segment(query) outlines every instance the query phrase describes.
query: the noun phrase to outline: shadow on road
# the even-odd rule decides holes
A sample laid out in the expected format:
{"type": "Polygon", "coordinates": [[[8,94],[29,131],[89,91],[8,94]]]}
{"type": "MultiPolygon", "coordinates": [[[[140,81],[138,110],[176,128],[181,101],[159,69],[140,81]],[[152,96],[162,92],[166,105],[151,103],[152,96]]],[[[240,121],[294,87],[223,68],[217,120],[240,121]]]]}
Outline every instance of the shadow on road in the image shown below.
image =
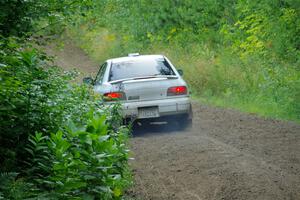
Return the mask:
{"type": "Polygon", "coordinates": [[[166,123],[162,124],[140,124],[134,123],[132,129],[132,133],[133,137],[145,137],[158,135],[169,134],[181,133],[185,131],[180,129],[179,127],[175,125],[171,125],[166,123]]]}

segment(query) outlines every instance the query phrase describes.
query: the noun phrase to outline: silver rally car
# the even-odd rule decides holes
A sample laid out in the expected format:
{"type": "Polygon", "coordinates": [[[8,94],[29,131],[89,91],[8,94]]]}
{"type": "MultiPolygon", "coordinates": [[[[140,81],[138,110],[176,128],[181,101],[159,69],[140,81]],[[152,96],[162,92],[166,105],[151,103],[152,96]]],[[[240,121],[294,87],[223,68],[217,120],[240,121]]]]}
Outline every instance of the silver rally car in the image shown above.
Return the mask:
{"type": "Polygon", "coordinates": [[[188,88],[186,83],[181,76],[183,71],[176,69],[166,57],[162,55],[149,55],[129,54],[128,57],[122,57],[107,60],[101,67],[95,79],[85,78],[84,82],[92,83],[94,87],[94,91],[103,95],[103,98],[106,103],[113,103],[117,102],[121,103],[123,116],[125,121],[136,120],[152,122],[166,121],[170,123],[176,122],[180,127],[184,128],[191,124],[192,118],[192,111],[188,88]]]}

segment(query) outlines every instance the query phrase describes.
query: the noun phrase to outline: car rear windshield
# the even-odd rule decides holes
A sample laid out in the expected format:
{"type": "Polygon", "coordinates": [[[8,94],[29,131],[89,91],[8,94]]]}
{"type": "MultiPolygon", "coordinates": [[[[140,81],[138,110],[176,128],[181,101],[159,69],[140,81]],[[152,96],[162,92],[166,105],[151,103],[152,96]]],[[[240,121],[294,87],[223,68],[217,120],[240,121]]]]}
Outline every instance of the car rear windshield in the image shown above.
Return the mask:
{"type": "Polygon", "coordinates": [[[112,63],[112,68],[111,66],[109,81],[113,81],[123,79],[134,78],[151,76],[168,75],[175,75],[175,74],[170,65],[164,58],[153,58],[149,59],[139,59],[123,62],[112,63]]]}

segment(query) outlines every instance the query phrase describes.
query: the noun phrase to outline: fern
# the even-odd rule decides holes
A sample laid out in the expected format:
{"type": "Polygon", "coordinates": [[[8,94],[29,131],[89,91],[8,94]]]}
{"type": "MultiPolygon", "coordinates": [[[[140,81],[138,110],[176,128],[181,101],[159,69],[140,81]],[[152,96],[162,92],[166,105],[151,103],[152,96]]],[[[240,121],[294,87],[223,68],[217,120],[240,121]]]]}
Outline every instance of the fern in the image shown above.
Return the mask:
{"type": "Polygon", "coordinates": [[[8,186],[14,181],[15,181],[15,180],[19,173],[13,172],[2,172],[0,175],[0,191],[7,189],[8,186]]]}
{"type": "Polygon", "coordinates": [[[49,166],[49,163],[51,163],[51,155],[48,148],[47,143],[47,141],[50,139],[46,136],[42,136],[44,135],[41,133],[37,133],[34,135],[30,135],[28,141],[29,142],[25,149],[29,156],[28,157],[24,162],[28,167],[25,172],[28,176],[33,178],[34,179],[40,178],[50,173],[51,166],[49,166]]]}
{"type": "Polygon", "coordinates": [[[30,196],[30,195],[32,188],[32,184],[25,182],[21,179],[19,179],[17,178],[19,174],[20,173],[12,172],[4,172],[0,174],[0,199],[12,199],[20,200],[30,196]]]}

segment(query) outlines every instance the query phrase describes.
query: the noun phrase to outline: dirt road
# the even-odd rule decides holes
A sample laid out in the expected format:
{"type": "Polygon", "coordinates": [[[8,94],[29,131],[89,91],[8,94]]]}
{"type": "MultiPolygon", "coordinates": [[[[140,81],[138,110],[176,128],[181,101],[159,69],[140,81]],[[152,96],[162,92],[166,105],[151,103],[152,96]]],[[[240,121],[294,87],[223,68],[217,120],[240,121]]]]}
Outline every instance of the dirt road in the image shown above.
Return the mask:
{"type": "Polygon", "coordinates": [[[131,194],[141,199],[171,199],[194,200],[219,199],[230,200],[255,199],[268,200],[283,199],[296,200],[300,199],[300,125],[272,120],[265,120],[254,115],[242,114],[235,111],[209,107],[194,103],[194,121],[192,130],[184,132],[170,132],[158,129],[154,132],[152,128],[136,130],[135,136],[131,141],[131,147],[135,160],[131,162],[134,171],[136,184],[131,194]]]}
{"type": "MultiPolygon", "coordinates": [[[[251,199],[260,200],[300,200],[300,125],[295,123],[260,118],[254,115],[241,113],[236,111],[205,106],[194,101],[193,107],[194,115],[193,126],[191,130],[178,132],[169,130],[164,126],[141,127],[135,130],[134,135],[130,142],[132,155],[135,159],[130,162],[134,173],[135,185],[127,194],[135,199],[158,200],[168,199],[173,200],[235,200],[251,199]]],[[[50,46],[46,52],[58,55],[57,63],[67,68],[73,66],[86,73],[95,73],[97,64],[90,61],[84,52],[69,43],[62,51],[57,52],[50,46]]]]}

